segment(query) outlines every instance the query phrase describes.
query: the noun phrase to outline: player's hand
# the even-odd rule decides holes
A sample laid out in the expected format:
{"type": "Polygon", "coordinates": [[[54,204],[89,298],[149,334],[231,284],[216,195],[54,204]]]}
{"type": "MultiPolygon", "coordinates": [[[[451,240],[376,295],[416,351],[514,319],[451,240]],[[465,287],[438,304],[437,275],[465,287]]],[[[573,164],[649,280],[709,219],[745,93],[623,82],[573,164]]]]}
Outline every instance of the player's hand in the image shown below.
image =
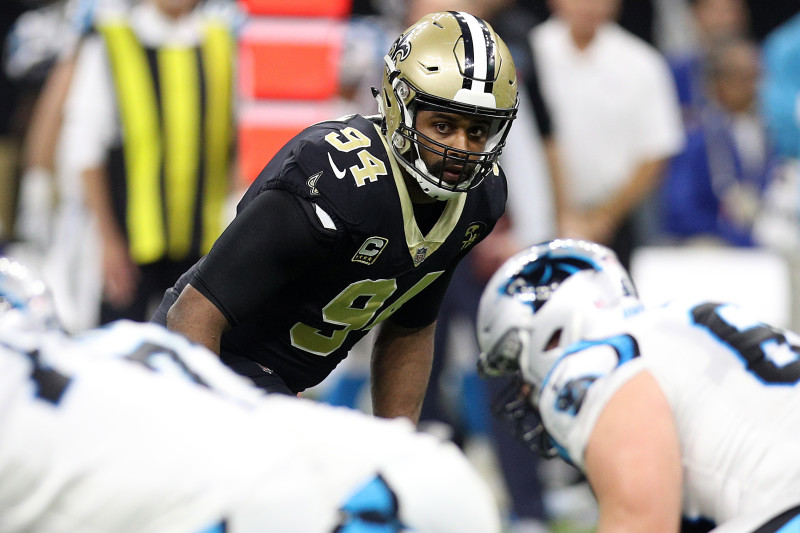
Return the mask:
{"type": "Polygon", "coordinates": [[[576,211],[578,210],[562,213],[559,217],[559,237],[577,239],[583,239],[608,245],[613,237],[616,227],[610,217],[606,215],[604,211],[597,209],[596,210],[576,211]]]}
{"type": "Polygon", "coordinates": [[[124,240],[117,238],[108,238],[103,241],[103,274],[104,278],[103,289],[105,300],[114,307],[124,307],[132,303],[136,293],[139,276],[139,270],[130,258],[127,244],[124,240]]]}

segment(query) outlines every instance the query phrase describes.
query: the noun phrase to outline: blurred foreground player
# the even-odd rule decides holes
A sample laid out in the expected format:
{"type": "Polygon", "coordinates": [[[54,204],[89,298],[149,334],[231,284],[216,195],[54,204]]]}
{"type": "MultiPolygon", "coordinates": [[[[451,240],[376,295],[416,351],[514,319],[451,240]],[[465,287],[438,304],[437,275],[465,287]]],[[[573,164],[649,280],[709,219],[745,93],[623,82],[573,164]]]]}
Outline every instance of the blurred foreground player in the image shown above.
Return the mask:
{"type": "Polygon", "coordinates": [[[800,335],[760,322],[733,305],[709,302],[671,303],[645,310],[628,275],[609,248],[585,241],[558,240],[529,248],[509,259],[493,276],[483,294],[479,310],[478,331],[482,351],[479,366],[486,375],[515,374],[520,378],[507,400],[505,412],[519,422],[520,436],[533,448],[550,456],[559,455],[585,473],[600,506],[598,532],[678,532],[682,523],[696,527],[692,531],[783,533],[800,531],[800,389],[800,335]],[[540,416],[532,425],[525,422],[526,413],[540,416]]]}
{"type": "Polygon", "coordinates": [[[407,421],[381,421],[360,413],[278,395],[266,396],[220,364],[216,356],[159,326],[123,321],[70,338],[56,328],[43,286],[18,263],[0,257],[0,469],[0,532],[263,532],[378,533],[407,531],[430,532],[499,532],[499,513],[488,489],[455,446],[415,432],[407,421]]]}

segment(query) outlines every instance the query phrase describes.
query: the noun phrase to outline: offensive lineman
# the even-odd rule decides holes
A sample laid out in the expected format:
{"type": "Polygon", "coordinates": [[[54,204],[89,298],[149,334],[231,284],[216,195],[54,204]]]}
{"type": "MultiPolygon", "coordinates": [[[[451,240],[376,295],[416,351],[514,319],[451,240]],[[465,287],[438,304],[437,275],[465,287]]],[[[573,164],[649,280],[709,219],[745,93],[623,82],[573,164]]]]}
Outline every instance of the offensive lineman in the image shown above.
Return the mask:
{"type": "Polygon", "coordinates": [[[50,533],[256,533],[398,533],[405,530],[423,533],[500,533],[500,518],[491,492],[455,446],[414,431],[410,422],[379,420],[361,413],[279,395],[266,396],[221,364],[216,356],[157,325],[122,321],[70,338],[56,327],[42,284],[18,263],[0,258],[0,531],[50,533]]]}
{"type": "Polygon", "coordinates": [[[507,193],[505,177],[496,163],[517,110],[516,70],[506,46],[486,22],[461,11],[428,14],[398,37],[385,58],[383,85],[377,93],[380,117],[351,116],[311,126],[288,143],[267,165],[240,202],[236,218],[204,259],[187,272],[167,294],[153,319],[220,354],[223,362],[267,391],[295,394],[322,381],[370,329],[381,324],[372,356],[372,402],[374,414],[385,417],[405,416],[416,423],[430,372],[436,315],[452,272],[460,259],[489,233],[504,210],[507,193]]]}
{"type": "Polygon", "coordinates": [[[520,425],[521,434],[532,448],[561,457],[585,473],[600,506],[598,533],[616,531],[669,533],[679,531],[682,518],[691,531],[785,533],[800,531],[800,394],[800,335],[762,323],[735,306],[709,302],[678,303],[644,309],[629,276],[608,248],[584,241],[557,240],[527,249],[508,260],[492,277],[482,297],[478,318],[478,333],[482,351],[479,367],[485,374],[518,374],[519,380],[505,411],[519,421],[527,409],[539,414],[542,426],[520,425]]]}

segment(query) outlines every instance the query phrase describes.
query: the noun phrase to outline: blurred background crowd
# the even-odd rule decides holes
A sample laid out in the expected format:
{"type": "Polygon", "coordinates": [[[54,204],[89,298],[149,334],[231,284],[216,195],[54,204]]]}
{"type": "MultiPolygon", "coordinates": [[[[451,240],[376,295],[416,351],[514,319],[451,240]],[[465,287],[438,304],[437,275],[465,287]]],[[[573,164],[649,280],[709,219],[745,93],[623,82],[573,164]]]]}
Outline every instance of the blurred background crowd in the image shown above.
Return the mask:
{"type": "MultiPolygon", "coordinates": [[[[369,88],[379,85],[384,55],[395,35],[429,11],[465,10],[490,21],[512,50],[520,80],[520,110],[501,160],[510,184],[507,217],[459,268],[438,321],[436,366],[423,409],[423,427],[455,440],[484,466],[507,510],[509,532],[590,531],[595,517],[587,487],[569,469],[535,463],[490,414],[489,397],[504,384],[475,376],[474,314],[482,287],[499,263],[523,247],[555,237],[585,237],[611,246],[628,266],[645,300],[686,295],[738,301],[760,311],[770,322],[799,329],[800,318],[800,4],[791,0],[346,0],[4,0],[0,5],[2,68],[0,75],[0,253],[21,257],[40,271],[50,284],[65,326],[78,331],[119,317],[145,321],[163,291],[207,250],[249,182],[290,134],[310,123],[348,113],[374,114],[377,110],[369,88]],[[336,54],[324,66],[279,55],[294,42],[336,54]],[[164,172],[174,190],[147,190],[128,185],[137,173],[164,172]],[[154,223],[169,212],[169,239],[151,234],[154,223]],[[279,53],[272,63],[261,62],[256,52],[272,45],[279,53]],[[308,76],[331,67],[330,88],[308,76]]],[[[366,361],[352,356],[313,395],[331,403],[365,409],[366,361]]]]}

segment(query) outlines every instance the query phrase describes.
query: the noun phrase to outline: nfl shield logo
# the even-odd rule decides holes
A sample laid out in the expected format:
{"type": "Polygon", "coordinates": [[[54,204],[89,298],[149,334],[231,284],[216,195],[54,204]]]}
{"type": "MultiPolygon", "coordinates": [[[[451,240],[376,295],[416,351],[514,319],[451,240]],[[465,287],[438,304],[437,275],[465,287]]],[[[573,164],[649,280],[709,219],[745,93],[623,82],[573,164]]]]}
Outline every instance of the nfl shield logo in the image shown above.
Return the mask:
{"type": "Polygon", "coordinates": [[[428,247],[424,246],[420,246],[416,251],[414,258],[414,260],[415,266],[420,264],[424,260],[426,256],[428,251],[428,247]]]}

